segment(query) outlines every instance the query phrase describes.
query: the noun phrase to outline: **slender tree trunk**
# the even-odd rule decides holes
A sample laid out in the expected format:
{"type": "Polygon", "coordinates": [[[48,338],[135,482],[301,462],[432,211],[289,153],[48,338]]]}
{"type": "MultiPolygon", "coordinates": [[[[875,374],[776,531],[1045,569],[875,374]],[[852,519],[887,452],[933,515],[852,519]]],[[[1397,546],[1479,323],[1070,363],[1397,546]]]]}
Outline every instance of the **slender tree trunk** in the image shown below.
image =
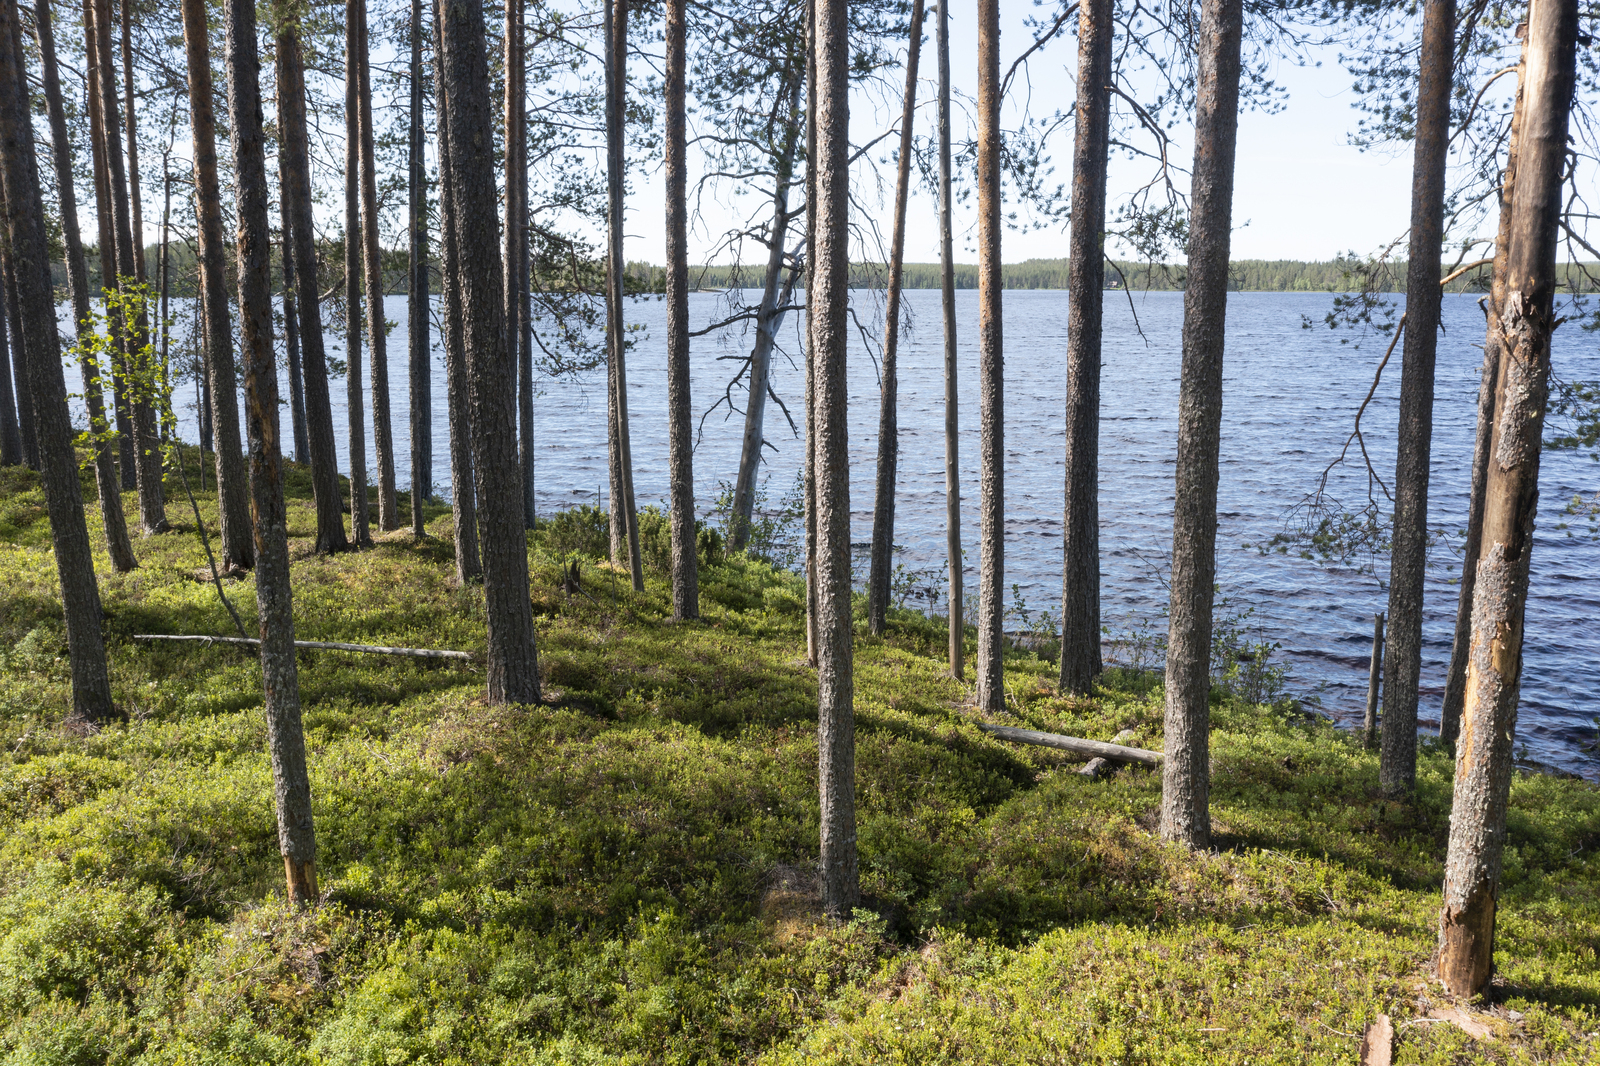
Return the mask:
{"type": "Polygon", "coordinates": [[[420,539],[425,533],[424,504],[432,498],[432,412],[430,362],[428,248],[427,240],[426,179],[423,152],[422,34],[423,30],[421,0],[412,0],[410,30],[411,37],[408,205],[410,238],[408,347],[410,380],[411,506],[413,534],[420,539]]]}
{"type": "MultiPolygon", "coordinates": [[[[1490,457],[1489,452],[1495,417],[1502,338],[1497,326],[1507,293],[1507,272],[1518,147],[1522,120],[1522,82],[1524,71],[1519,69],[1518,92],[1514,105],[1507,146],[1507,158],[1501,186],[1500,208],[1491,286],[1486,308],[1487,326],[1479,395],[1469,502],[1455,630],[1442,707],[1440,739],[1453,747],[1459,733],[1471,639],[1472,604],[1481,550],[1486,487],[1490,457]]],[[[1526,35],[1518,68],[1526,64],[1526,35]]]]}
{"type": "Polygon", "coordinates": [[[1079,8],[1078,75],[1070,242],[1067,365],[1065,504],[1063,526],[1062,646],[1059,681],[1062,692],[1085,694],[1103,667],[1101,654],[1098,449],[1101,384],[1105,213],[1114,27],[1111,0],[1086,0],[1079,8]]]}
{"type": "Polygon", "coordinates": [[[847,918],[859,899],[855,798],[848,426],[847,351],[849,324],[849,49],[847,0],[816,0],[814,41],[817,138],[814,268],[809,327],[815,367],[815,441],[818,511],[818,665],[822,899],[826,913],[835,920],[847,918]]]}
{"type": "Polygon", "coordinates": [[[94,451],[97,492],[110,562],[118,573],[138,568],[128,535],[112,445],[106,436],[110,428],[105,417],[103,381],[93,347],[93,330],[87,268],[79,226],[73,162],[54,41],[50,0],[35,0],[35,28],[41,55],[41,70],[52,141],[69,295],[73,310],[86,407],[91,429],[98,439],[94,451]]]}
{"type": "MultiPolygon", "coordinates": [[[[283,294],[282,301],[289,388],[291,422],[295,462],[303,464],[308,461],[309,453],[306,419],[302,356],[299,339],[299,328],[295,286],[294,259],[290,225],[282,221],[292,218],[287,183],[280,181],[281,260],[283,279],[283,294]]],[[[283,129],[282,108],[286,95],[279,93],[279,128],[283,129]]]]}
{"type": "MultiPolygon", "coordinates": [[[[537,655],[528,584],[528,563],[515,429],[515,362],[510,356],[503,321],[503,293],[499,257],[492,255],[452,256],[460,287],[470,395],[470,418],[488,621],[488,696],[491,703],[536,703],[540,700],[537,655]]],[[[444,66],[451,165],[446,176],[455,211],[456,249],[490,249],[498,246],[497,197],[494,169],[491,103],[482,0],[457,0],[445,7],[439,53],[444,66]]]]}
{"type": "Polygon", "coordinates": [[[815,668],[819,661],[819,609],[818,506],[816,458],[817,417],[816,410],[816,353],[811,321],[815,310],[818,190],[817,174],[818,146],[818,0],[806,0],[807,84],[806,264],[807,328],[805,363],[804,410],[806,451],[802,475],[805,533],[807,664],[815,668]]]}
{"type": "Polygon", "coordinates": [[[666,230],[667,372],[668,386],[672,595],[675,621],[699,617],[696,509],[692,461],[693,457],[688,293],[686,92],[687,44],[685,0],[666,0],[665,132],[666,230]]]}
{"type": "Polygon", "coordinates": [[[868,617],[870,631],[880,635],[885,631],[893,556],[895,492],[898,452],[897,401],[897,355],[907,199],[909,191],[916,99],[917,73],[922,34],[923,0],[913,0],[911,16],[896,192],[895,211],[887,290],[873,532],[871,546],[868,617]]]}
{"type": "Polygon", "coordinates": [[[1450,102],[1454,52],[1455,0],[1428,0],[1425,7],[1420,81],[1418,89],[1406,309],[1394,497],[1395,503],[1385,652],[1379,786],[1390,796],[1408,793],[1415,785],[1419,678],[1420,670],[1435,361],[1441,309],[1441,255],[1446,166],[1450,136],[1450,102]]]}
{"type": "Polygon", "coordinates": [[[349,546],[344,529],[317,278],[317,266],[305,104],[304,64],[300,38],[299,9],[291,0],[274,0],[280,115],[280,180],[287,188],[288,216],[281,221],[290,235],[303,360],[313,491],[317,517],[316,551],[321,555],[346,550],[349,546]]]}
{"type": "Polygon", "coordinates": [[[124,109],[128,178],[132,232],[135,257],[135,277],[140,284],[147,282],[142,219],[141,180],[138,151],[136,98],[131,40],[131,29],[133,0],[121,0],[120,8],[121,52],[123,68],[124,109]]]}
{"type": "Polygon", "coordinates": [[[978,0],[978,124],[979,304],[981,535],[976,701],[980,710],[993,714],[1005,709],[1003,672],[1004,548],[1004,441],[1001,222],[998,0],[978,0]]]}
{"type": "Polygon", "coordinates": [[[1465,997],[1482,991],[1492,975],[1496,912],[1513,757],[1543,425],[1549,385],[1551,336],[1555,328],[1556,260],[1570,113],[1574,95],[1578,17],[1577,0],[1533,0],[1530,6],[1522,91],[1523,105],[1504,304],[1499,308],[1500,388],[1485,495],[1482,552],[1478,565],[1465,702],[1459,739],[1437,958],[1437,974],[1452,993],[1465,997]]]}
{"type": "Polygon", "coordinates": [[[40,470],[39,446],[34,421],[34,404],[30,377],[27,366],[26,347],[23,342],[22,313],[8,242],[0,241],[0,285],[4,290],[4,299],[10,334],[15,338],[13,359],[17,398],[19,441],[24,463],[31,469],[40,470]]]}
{"type": "Polygon", "coordinates": [[[508,338],[517,357],[518,425],[524,515],[527,528],[533,528],[533,383],[531,350],[524,354],[521,344],[522,317],[526,309],[520,294],[527,289],[524,253],[527,240],[527,187],[526,154],[524,21],[521,2],[508,0],[505,10],[505,77],[504,122],[506,137],[504,154],[505,180],[505,219],[503,252],[505,276],[504,313],[508,338]]]}
{"type": "MultiPolygon", "coordinates": [[[[21,465],[24,461],[16,398],[13,386],[11,347],[13,332],[10,327],[10,299],[2,278],[0,278],[0,465],[21,465]]],[[[23,364],[19,359],[16,364],[19,379],[23,371],[23,364]]],[[[20,352],[20,337],[15,337],[20,352]]]]}
{"type": "Polygon", "coordinates": [[[345,193],[345,292],[347,312],[345,337],[351,535],[351,542],[358,547],[370,547],[370,511],[366,461],[365,399],[361,369],[362,277],[363,249],[360,216],[359,44],[357,39],[362,35],[361,6],[364,0],[346,0],[345,193]]]}
{"type": "Polygon", "coordinates": [[[210,412],[211,434],[201,435],[212,442],[219,510],[221,566],[227,570],[253,568],[256,550],[250,522],[248,472],[242,447],[223,225],[215,130],[214,97],[206,0],[182,0],[194,161],[201,305],[204,328],[202,355],[207,392],[205,409],[210,412]]]}
{"type": "Polygon", "coordinates": [[[5,241],[15,274],[22,320],[20,338],[28,373],[41,459],[40,469],[64,609],[72,682],[73,718],[95,722],[111,716],[113,709],[102,629],[102,613],[78,477],[55,314],[44,211],[41,195],[18,6],[11,0],[0,3],[0,196],[3,200],[5,241]]]}
{"type": "MultiPolygon", "coordinates": [[[[255,10],[253,0],[225,0],[226,58],[238,224],[237,254],[246,418],[255,542],[257,546],[256,587],[268,746],[273,773],[279,844],[284,861],[288,899],[303,907],[317,901],[316,848],[298,688],[278,411],[278,389],[272,332],[271,253],[255,10]]],[[[298,59],[298,35],[289,21],[279,37],[280,63],[287,43],[291,70],[298,59]]],[[[279,84],[296,95],[303,91],[297,76],[279,84]]],[[[303,253],[309,235],[296,232],[303,253]]]]}
{"type": "Polygon", "coordinates": [[[1184,314],[1166,680],[1165,746],[1160,830],[1162,839],[1198,849],[1209,846],[1209,667],[1212,630],[1216,527],[1227,293],[1241,64],[1242,0],[1205,0],[1201,15],[1194,160],[1184,314]]]}
{"type": "Polygon", "coordinates": [[[382,268],[376,186],[375,135],[372,112],[366,0],[356,3],[361,32],[357,36],[359,76],[358,101],[362,231],[366,300],[366,317],[370,363],[372,421],[378,480],[378,522],[380,530],[389,531],[399,528],[387,354],[382,268]]]}
{"type": "Polygon", "coordinates": [[[453,508],[453,527],[457,581],[463,585],[484,577],[479,553],[470,423],[469,387],[464,339],[463,314],[458,268],[458,225],[448,176],[452,171],[447,102],[448,96],[442,59],[440,0],[434,0],[435,80],[435,100],[440,181],[440,270],[443,301],[453,508]]]}
{"type": "Polygon", "coordinates": [[[612,502],[611,529],[613,565],[623,565],[625,556],[636,592],[644,588],[633,487],[626,373],[626,344],[624,320],[625,270],[623,243],[625,166],[624,155],[628,0],[606,0],[607,81],[606,113],[608,190],[607,327],[609,366],[610,473],[612,502]]]}

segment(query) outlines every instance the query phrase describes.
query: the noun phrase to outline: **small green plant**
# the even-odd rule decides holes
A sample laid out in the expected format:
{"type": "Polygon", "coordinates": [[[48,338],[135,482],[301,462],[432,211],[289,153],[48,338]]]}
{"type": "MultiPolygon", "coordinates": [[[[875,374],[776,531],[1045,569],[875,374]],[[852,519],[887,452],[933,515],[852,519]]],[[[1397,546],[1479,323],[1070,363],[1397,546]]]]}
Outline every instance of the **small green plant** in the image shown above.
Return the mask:
{"type": "Polygon", "coordinates": [[[575,553],[592,558],[605,558],[610,550],[609,513],[597,505],[581,504],[568,510],[558,512],[542,522],[539,532],[543,547],[557,556],[575,553]]]}

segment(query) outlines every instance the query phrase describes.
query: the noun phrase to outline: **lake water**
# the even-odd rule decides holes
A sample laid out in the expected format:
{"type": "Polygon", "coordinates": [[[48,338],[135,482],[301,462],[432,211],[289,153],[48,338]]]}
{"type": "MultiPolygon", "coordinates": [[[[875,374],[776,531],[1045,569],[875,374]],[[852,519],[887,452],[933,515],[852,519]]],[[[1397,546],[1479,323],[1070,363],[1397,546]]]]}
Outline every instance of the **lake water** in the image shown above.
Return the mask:
{"type": "MultiPolygon", "coordinates": [[[[1343,724],[1358,724],[1364,707],[1373,612],[1387,609],[1382,560],[1374,573],[1259,552],[1343,445],[1387,341],[1371,335],[1349,346],[1319,323],[1330,305],[1328,294],[1236,293],[1229,296],[1218,542],[1218,583],[1233,612],[1249,606],[1251,635],[1280,645],[1277,655],[1291,670],[1291,691],[1319,697],[1324,711],[1343,724]]],[[[1101,440],[1102,619],[1115,633],[1164,631],[1164,573],[1171,533],[1182,294],[1106,294],[1101,440]]],[[[1529,756],[1597,778],[1600,767],[1593,748],[1600,705],[1600,549],[1582,520],[1562,529],[1564,501],[1595,490],[1600,468],[1584,456],[1546,451],[1540,473],[1543,503],[1533,557],[1518,742],[1529,756]]],[[[1006,351],[1006,582],[1033,612],[1059,608],[1067,295],[1058,291],[1007,291],[1004,296],[1006,351]]],[[[936,572],[944,558],[942,341],[937,290],[906,292],[911,329],[901,335],[900,458],[896,540],[907,568],[936,572]]],[[[1484,321],[1474,296],[1446,295],[1438,361],[1429,517],[1434,526],[1459,531],[1465,517],[1484,321]]],[[[604,375],[577,381],[543,381],[536,415],[539,505],[545,511],[603,497],[607,480],[604,375]]],[[[641,505],[668,497],[663,303],[647,299],[629,305],[629,321],[646,327],[628,370],[636,497],[641,505]]],[[[870,538],[878,407],[877,368],[862,337],[853,334],[850,364],[851,498],[854,540],[870,538]]],[[[977,293],[957,291],[961,368],[961,465],[969,598],[976,600],[978,452],[977,293]]],[[[1435,547],[1426,586],[1421,718],[1436,727],[1456,611],[1459,558],[1447,543],[1435,547]]],[[[694,459],[697,494],[703,509],[735,475],[743,420],[723,407],[705,419],[694,459]]],[[[751,338],[737,328],[693,342],[693,386],[697,416],[715,403],[751,338]]],[[[388,299],[389,353],[399,484],[410,484],[404,297],[388,299]]],[[[1384,478],[1392,477],[1400,360],[1397,350],[1364,420],[1368,449],[1384,478]]],[[[766,478],[774,501],[792,486],[803,450],[775,405],[768,405],[766,478]]],[[[799,422],[802,400],[799,315],[789,317],[774,365],[773,387],[799,422]]],[[[1571,325],[1557,334],[1555,372],[1565,380],[1600,379],[1600,347],[1571,325]]],[[[449,495],[444,373],[435,359],[434,486],[449,495]]],[[[1367,481],[1356,457],[1332,481],[1334,493],[1353,505],[1364,495],[1367,481]]],[[[726,309],[722,296],[691,296],[693,328],[716,321],[726,309]]],[[[334,382],[332,398],[343,471],[346,416],[343,381],[334,382]]],[[[858,293],[858,315],[871,330],[881,332],[881,309],[870,294],[858,293]]],[[[192,393],[180,388],[181,413],[193,439],[192,393]]],[[[342,358],[339,341],[330,335],[329,356],[342,358]]]]}

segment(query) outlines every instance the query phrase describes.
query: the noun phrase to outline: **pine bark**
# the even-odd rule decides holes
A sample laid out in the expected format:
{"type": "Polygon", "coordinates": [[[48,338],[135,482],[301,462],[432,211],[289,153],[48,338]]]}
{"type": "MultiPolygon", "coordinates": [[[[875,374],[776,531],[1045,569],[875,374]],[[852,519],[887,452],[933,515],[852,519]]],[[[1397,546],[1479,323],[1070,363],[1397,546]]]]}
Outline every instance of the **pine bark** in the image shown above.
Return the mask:
{"type": "Polygon", "coordinates": [[[941,296],[944,366],[944,430],[947,560],[949,588],[948,605],[948,657],[950,673],[956,680],[964,679],[964,561],[961,543],[961,497],[959,463],[959,414],[958,361],[953,250],[953,227],[949,21],[946,4],[937,5],[939,184],[938,204],[941,253],[941,296]]]}
{"type": "Polygon", "coordinates": [[[665,131],[666,231],[667,373],[668,383],[672,595],[674,619],[682,621],[699,617],[695,494],[693,472],[693,421],[690,374],[686,105],[687,45],[686,0],[666,0],[665,131]]]}
{"type": "Polygon", "coordinates": [[[1059,682],[1062,692],[1086,694],[1103,667],[1101,649],[1099,527],[1099,450],[1104,272],[1104,240],[1114,26],[1111,0],[1086,0],[1079,7],[1078,73],[1069,259],[1069,304],[1067,358],[1065,490],[1063,537],[1062,639],[1059,682]]]}
{"type": "Polygon", "coordinates": [[[818,506],[816,456],[816,350],[810,324],[815,308],[818,193],[817,164],[819,149],[818,111],[817,0],[805,0],[807,53],[806,214],[806,255],[807,335],[805,357],[804,413],[806,449],[802,470],[802,487],[804,499],[807,666],[818,666],[819,631],[818,626],[818,506]]]}
{"type": "Polygon", "coordinates": [[[531,350],[524,353],[521,345],[522,318],[527,309],[520,295],[527,287],[525,250],[527,237],[527,195],[525,93],[524,11],[520,0],[507,0],[505,11],[504,55],[505,199],[505,226],[503,232],[503,252],[505,291],[504,317],[509,341],[517,359],[518,439],[522,477],[521,481],[525,524],[530,529],[534,526],[533,385],[531,350]]]}
{"type": "MultiPolygon", "coordinates": [[[[288,375],[292,437],[295,462],[303,464],[309,460],[309,447],[306,420],[303,368],[296,297],[292,230],[288,183],[280,181],[281,264],[283,279],[282,301],[285,347],[288,375]]],[[[279,93],[279,129],[283,128],[282,108],[286,95],[279,93]]]]}
{"type": "Polygon", "coordinates": [[[1417,105],[1406,310],[1394,494],[1395,501],[1385,653],[1379,787],[1388,795],[1406,794],[1415,786],[1419,679],[1421,662],[1422,617],[1427,548],[1427,520],[1436,355],[1441,305],[1441,256],[1446,164],[1450,137],[1450,101],[1454,54],[1455,0],[1428,0],[1425,7],[1417,105]]]}
{"type": "Polygon", "coordinates": [[[34,470],[40,469],[39,447],[34,422],[34,405],[21,323],[22,313],[13,271],[9,242],[0,239],[0,289],[4,289],[4,300],[8,329],[13,341],[13,365],[17,404],[19,450],[24,464],[34,470]]]}
{"type": "Polygon", "coordinates": [[[363,390],[361,325],[362,321],[363,250],[360,219],[359,49],[361,0],[346,0],[345,193],[345,231],[344,256],[346,315],[345,339],[350,506],[352,543],[358,547],[370,547],[370,509],[366,461],[365,395],[363,390]]]}
{"type": "MultiPolygon", "coordinates": [[[[90,134],[89,138],[95,193],[97,234],[97,254],[101,294],[115,289],[116,266],[104,124],[96,75],[98,47],[94,21],[94,0],[85,0],[82,17],[85,39],[84,43],[87,107],[90,134]]],[[[133,435],[122,362],[120,329],[113,315],[108,327],[112,342],[109,358],[115,422],[118,440],[119,483],[124,492],[136,489],[133,435]]]]}
{"type": "Polygon", "coordinates": [[[126,572],[138,568],[126,527],[119,480],[104,407],[104,388],[93,346],[92,312],[86,260],[79,226],[71,143],[68,133],[53,32],[50,0],[35,0],[35,30],[40,50],[42,79],[51,134],[70,302],[75,324],[86,409],[91,429],[99,441],[93,448],[96,483],[109,559],[115,571],[126,572]]]}
{"type": "Polygon", "coordinates": [[[147,281],[142,218],[141,179],[138,151],[136,97],[131,39],[132,10],[133,0],[121,0],[120,9],[121,52],[123,68],[124,112],[127,157],[127,167],[136,280],[142,285],[147,281]]]}
{"type": "MultiPolygon", "coordinates": [[[[537,656],[529,592],[528,563],[515,429],[515,362],[509,350],[503,322],[503,289],[498,255],[458,255],[453,264],[460,287],[470,400],[470,418],[488,623],[488,699],[493,703],[535,704],[540,700],[537,656]]],[[[491,104],[482,0],[455,0],[444,8],[440,50],[447,89],[445,99],[451,154],[446,176],[455,210],[456,249],[496,247],[499,243],[491,104]]]]}
{"type": "Polygon", "coordinates": [[[847,357],[849,322],[849,45],[847,0],[815,0],[816,138],[816,191],[813,289],[809,296],[809,330],[815,368],[815,457],[817,488],[819,763],[822,885],[824,910],[832,919],[848,918],[859,899],[855,796],[849,481],[847,357]]]}
{"type": "Polygon", "coordinates": [[[980,574],[976,694],[976,704],[982,712],[997,713],[1004,709],[1003,651],[1004,527],[1004,438],[1000,155],[1002,150],[999,122],[999,0],[978,0],[977,184],[978,188],[980,437],[980,574]]]}
{"type": "Polygon", "coordinates": [[[612,564],[629,566],[635,592],[644,589],[633,486],[626,372],[626,341],[624,328],[625,266],[623,247],[625,164],[624,155],[628,0],[606,0],[607,89],[606,112],[608,207],[607,304],[609,454],[612,510],[611,515],[612,564]]]}
{"type": "Polygon", "coordinates": [[[1185,291],[1166,681],[1165,733],[1160,831],[1162,839],[1200,850],[1209,846],[1209,667],[1212,630],[1224,345],[1241,58],[1242,0],[1205,0],[1201,15],[1187,282],[1185,291]]]}
{"type": "MultiPolygon", "coordinates": [[[[11,356],[13,333],[10,327],[10,300],[1,276],[0,278],[0,465],[22,465],[24,460],[15,391],[13,387],[13,360],[11,356]]],[[[22,366],[20,361],[15,364],[20,377],[22,366]]],[[[17,338],[19,350],[21,338],[17,338]]]]}
{"type": "Polygon", "coordinates": [[[912,1],[896,190],[895,208],[886,296],[886,316],[881,377],[880,416],[873,526],[868,587],[868,619],[870,632],[881,635],[886,627],[893,553],[895,493],[898,453],[897,395],[897,358],[906,216],[915,115],[917,76],[924,7],[923,0],[912,1]]]}
{"type": "Polygon", "coordinates": [[[1577,0],[1532,0],[1521,94],[1524,106],[1508,253],[1506,294],[1496,322],[1501,333],[1499,391],[1486,485],[1481,557],[1478,563],[1465,703],[1457,749],[1455,780],[1436,972],[1450,992],[1464,997],[1483,991],[1492,975],[1497,903],[1513,757],[1544,418],[1549,389],[1551,336],[1557,324],[1554,303],[1557,253],[1569,122],[1576,82],[1577,0]]]}
{"type": "Polygon", "coordinates": [[[432,497],[432,410],[430,361],[431,339],[430,334],[426,186],[423,146],[422,33],[423,29],[421,0],[412,0],[410,28],[411,42],[408,171],[409,263],[408,334],[411,466],[411,514],[413,535],[420,538],[425,534],[424,506],[432,497]]]}
{"type": "Polygon", "coordinates": [[[0,199],[3,203],[5,241],[14,270],[22,322],[19,334],[27,368],[41,458],[40,470],[66,621],[74,720],[100,721],[114,712],[101,624],[102,614],[78,477],[55,314],[47,239],[18,6],[10,0],[0,3],[0,199]]]}

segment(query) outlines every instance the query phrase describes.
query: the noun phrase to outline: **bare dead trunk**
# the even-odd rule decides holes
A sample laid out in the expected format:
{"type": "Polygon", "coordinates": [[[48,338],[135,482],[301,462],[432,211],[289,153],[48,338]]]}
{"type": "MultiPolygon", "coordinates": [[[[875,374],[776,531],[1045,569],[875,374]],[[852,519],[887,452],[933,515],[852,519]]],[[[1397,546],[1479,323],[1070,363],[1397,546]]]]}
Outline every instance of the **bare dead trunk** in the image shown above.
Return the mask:
{"type": "Polygon", "coordinates": [[[424,504],[432,499],[432,410],[430,353],[429,278],[427,230],[426,174],[423,143],[422,37],[423,29],[421,0],[412,0],[410,30],[411,38],[408,194],[409,237],[408,334],[411,465],[411,510],[413,535],[420,538],[425,534],[424,504]]]}
{"type": "Polygon", "coordinates": [[[686,89],[687,59],[686,0],[666,0],[665,134],[666,226],[667,373],[668,383],[672,593],[674,618],[680,621],[699,618],[695,493],[694,489],[688,295],[686,89]]]}
{"type": "Polygon", "coordinates": [[[346,0],[345,186],[345,240],[344,253],[346,316],[345,344],[350,506],[352,543],[358,547],[371,547],[369,498],[366,459],[365,395],[363,386],[361,337],[363,260],[360,207],[359,51],[357,39],[361,34],[361,0],[346,0]]]}
{"type": "Polygon", "coordinates": [[[1441,306],[1441,256],[1446,164],[1448,153],[1456,0],[1428,0],[1425,7],[1417,105],[1405,329],[1394,495],[1395,502],[1385,654],[1379,786],[1389,795],[1405,794],[1415,786],[1419,676],[1420,668],[1435,365],[1441,306]]]}
{"type": "Polygon", "coordinates": [[[993,714],[1005,709],[1003,668],[1004,552],[1004,438],[1000,155],[1002,149],[999,122],[999,0],[978,0],[978,158],[977,162],[979,273],[980,478],[980,574],[976,692],[977,708],[993,714]]]}
{"type": "Polygon", "coordinates": [[[964,679],[964,561],[961,543],[961,497],[959,467],[959,405],[953,245],[949,18],[946,4],[937,6],[939,181],[939,222],[941,249],[941,303],[943,326],[945,424],[944,429],[947,561],[949,577],[948,628],[948,659],[951,676],[959,680],[964,679]]]}
{"type": "Polygon", "coordinates": [[[625,263],[623,252],[624,196],[624,137],[628,0],[606,0],[607,87],[606,108],[608,199],[607,315],[610,454],[612,564],[629,566],[634,590],[644,589],[633,487],[626,373],[626,342],[624,329],[625,263]]]}
{"type": "Polygon", "coordinates": [[[885,631],[893,556],[895,489],[898,454],[897,397],[897,355],[907,199],[909,191],[918,66],[922,34],[923,0],[913,0],[909,35],[893,230],[887,292],[874,513],[868,591],[868,619],[870,632],[881,635],[885,631]]]}
{"type": "Polygon", "coordinates": [[[19,334],[27,368],[41,458],[40,469],[64,609],[71,674],[74,719],[93,721],[109,718],[113,710],[103,635],[102,613],[78,477],[55,314],[44,209],[41,196],[18,6],[8,0],[0,5],[0,193],[4,207],[4,239],[14,268],[22,326],[19,334]]]}
{"type": "Polygon", "coordinates": [[[1201,15],[1187,282],[1185,291],[1167,661],[1163,780],[1160,831],[1162,839],[1200,850],[1209,846],[1209,668],[1212,631],[1216,525],[1227,292],[1240,77],[1242,0],[1205,0],[1201,15]]]}
{"type": "Polygon", "coordinates": [[[1065,494],[1063,533],[1062,639],[1059,681],[1062,692],[1086,694],[1103,667],[1101,651],[1099,530],[1099,433],[1101,386],[1105,213],[1114,27],[1111,0],[1085,0],[1079,7],[1079,47],[1069,265],[1069,305],[1067,359],[1065,494]]]}
{"type": "MultiPolygon", "coordinates": [[[[272,764],[279,846],[284,861],[288,899],[299,907],[317,901],[316,849],[296,665],[272,322],[271,239],[269,225],[255,9],[252,0],[225,0],[226,59],[238,222],[237,257],[246,418],[255,542],[257,547],[256,586],[268,751],[272,764]]],[[[298,57],[298,42],[290,13],[280,9],[279,60],[283,63],[285,42],[293,45],[290,66],[298,57]]],[[[298,78],[289,79],[288,90],[300,93],[298,78]]],[[[296,233],[297,244],[309,244],[309,235],[296,233]]]]}
{"type": "Polygon", "coordinates": [[[1574,94],[1578,13],[1577,0],[1533,0],[1530,6],[1522,89],[1523,112],[1508,255],[1506,295],[1496,323],[1501,333],[1499,395],[1486,485],[1482,548],[1474,597],[1471,645],[1456,769],[1437,958],[1437,974],[1451,993],[1465,997],[1483,991],[1492,975],[1497,903],[1513,757],[1543,426],[1550,376],[1550,344],[1555,322],[1556,259],[1570,111],[1574,94]]]}
{"type": "Polygon", "coordinates": [[[362,233],[373,434],[377,468],[378,524],[382,531],[398,530],[399,526],[386,340],[386,327],[376,185],[375,131],[373,122],[366,0],[358,0],[356,7],[361,30],[357,37],[359,82],[358,97],[362,233]]]}

